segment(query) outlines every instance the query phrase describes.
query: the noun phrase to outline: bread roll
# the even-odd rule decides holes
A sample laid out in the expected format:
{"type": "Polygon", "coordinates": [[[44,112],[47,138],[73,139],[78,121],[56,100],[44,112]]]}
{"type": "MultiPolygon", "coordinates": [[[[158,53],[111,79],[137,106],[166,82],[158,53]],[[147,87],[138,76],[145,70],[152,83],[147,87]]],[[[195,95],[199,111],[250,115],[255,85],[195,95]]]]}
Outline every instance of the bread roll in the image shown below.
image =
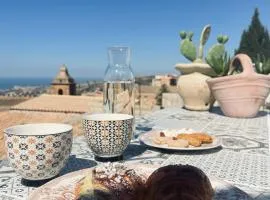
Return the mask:
{"type": "Polygon", "coordinates": [[[122,164],[118,164],[108,163],[107,164],[97,167],[92,171],[80,182],[78,184],[76,188],[77,198],[79,200],[123,200],[134,199],[135,191],[140,190],[136,188],[142,187],[145,183],[145,180],[137,174],[133,169],[129,169],[122,164]]]}
{"type": "Polygon", "coordinates": [[[162,167],[153,172],[147,180],[143,200],[212,200],[214,193],[213,189],[210,182],[208,178],[203,171],[193,166],[185,165],[170,165],[168,166],[162,167]]]}

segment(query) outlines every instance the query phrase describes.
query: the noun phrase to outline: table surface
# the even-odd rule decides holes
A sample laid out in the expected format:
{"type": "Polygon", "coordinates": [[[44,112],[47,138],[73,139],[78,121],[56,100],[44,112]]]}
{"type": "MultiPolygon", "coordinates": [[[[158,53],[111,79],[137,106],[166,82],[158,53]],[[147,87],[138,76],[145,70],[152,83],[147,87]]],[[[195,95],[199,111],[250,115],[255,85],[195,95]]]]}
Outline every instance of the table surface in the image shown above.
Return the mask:
{"type": "MultiPolygon", "coordinates": [[[[190,164],[200,167],[207,175],[216,177],[233,185],[244,191],[256,200],[263,200],[270,199],[270,169],[268,115],[266,111],[261,111],[256,118],[248,119],[241,119],[231,118],[223,116],[219,108],[215,108],[210,112],[201,112],[189,111],[178,108],[173,108],[158,111],[136,118],[136,128],[133,139],[124,154],[124,161],[127,163],[139,163],[159,165],[178,164],[190,164]],[[202,131],[220,137],[222,141],[222,147],[216,149],[200,151],[174,151],[158,149],[145,146],[139,142],[138,136],[152,129],[163,129],[165,128],[191,128],[198,131],[202,131]]],[[[6,200],[27,199],[29,193],[36,188],[22,185],[20,176],[15,173],[6,160],[0,160],[0,199],[6,200]]],[[[86,142],[84,136],[79,136],[74,138],[71,156],[66,166],[59,175],[62,175],[74,171],[95,166],[99,164],[95,159],[86,142]]]]}

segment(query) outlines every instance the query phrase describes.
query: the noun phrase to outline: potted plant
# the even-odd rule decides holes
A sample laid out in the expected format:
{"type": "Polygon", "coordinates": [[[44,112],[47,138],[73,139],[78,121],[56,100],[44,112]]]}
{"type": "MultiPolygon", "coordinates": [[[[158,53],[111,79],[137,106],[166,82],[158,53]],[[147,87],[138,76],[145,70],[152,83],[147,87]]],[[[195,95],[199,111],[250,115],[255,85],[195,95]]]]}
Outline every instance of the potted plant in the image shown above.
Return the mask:
{"type": "MultiPolygon", "coordinates": [[[[270,58],[267,59],[264,55],[260,56],[258,53],[257,58],[255,62],[255,68],[257,72],[258,73],[262,74],[266,74],[266,75],[270,73],[270,58]]],[[[265,101],[265,107],[269,109],[270,107],[270,96],[269,94],[265,101]]]]}
{"type": "Polygon", "coordinates": [[[270,58],[267,59],[264,55],[260,56],[258,53],[257,58],[255,62],[255,68],[257,72],[257,73],[262,74],[266,74],[266,75],[270,73],[270,58]]]}
{"type": "Polygon", "coordinates": [[[208,86],[206,80],[212,77],[217,75],[213,69],[204,61],[207,60],[211,60],[224,54],[225,49],[224,44],[228,41],[228,37],[223,35],[217,37],[218,44],[213,45],[209,50],[207,55],[204,60],[204,47],[209,37],[211,30],[211,26],[207,24],[204,28],[201,34],[199,47],[197,49],[192,40],[193,34],[194,33],[190,32],[181,31],[180,36],[182,40],[180,46],[180,51],[182,55],[192,62],[190,63],[180,63],[176,64],[175,68],[180,71],[181,75],[179,76],[177,84],[178,92],[183,99],[184,103],[184,107],[190,110],[203,111],[208,110],[214,102],[214,99],[208,86]]]}
{"type": "MultiPolygon", "coordinates": [[[[208,79],[207,82],[215,98],[218,102],[223,112],[226,116],[233,117],[240,117],[247,118],[256,116],[261,106],[264,102],[269,93],[270,85],[270,76],[257,73],[254,69],[253,64],[250,58],[245,54],[239,54],[234,57],[230,63],[226,54],[224,54],[218,58],[213,59],[211,62],[207,60],[208,64],[213,68],[216,73],[220,71],[225,72],[221,75],[231,75],[231,76],[223,76],[208,79]],[[242,71],[241,73],[237,74],[234,73],[238,71],[242,71]],[[226,70],[228,73],[226,74],[226,70]]],[[[258,61],[255,65],[255,67],[259,72],[263,72],[270,71],[270,66],[268,62],[263,63],[258,61]]]]}

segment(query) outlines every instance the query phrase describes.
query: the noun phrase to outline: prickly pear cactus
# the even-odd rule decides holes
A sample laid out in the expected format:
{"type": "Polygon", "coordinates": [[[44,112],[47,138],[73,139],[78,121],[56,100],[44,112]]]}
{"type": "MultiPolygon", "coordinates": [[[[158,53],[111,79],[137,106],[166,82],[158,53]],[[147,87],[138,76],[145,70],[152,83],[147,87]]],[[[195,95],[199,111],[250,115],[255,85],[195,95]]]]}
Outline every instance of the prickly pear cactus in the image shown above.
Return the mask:
{"type": "Polygon", "coordinates": [[[193,34],[192,32],[186,33],[185,31],[181,31],[180,34],[180,36],[182,39],[180,46],[180,50],[182,54],[185,57],[189,60],[193,62],[196,58],[196,48],[192,41],[193,34]]]}
{"type": "Polygon", "coordinates": [[[198,48],[198,53],[195,46],[193,42],[192,43],[193,32],[188,32],[182,31],[180,32],[180,36],[182,40],[180,44],[180,51],[183,56],[194,63],[200,63],[205,64],[205,60],[210,66],[214,66],[214,63],[217,63],[221,61],[219,60],[224,60],[224,56],[225,50],[224,44],[229,40],[228,36],[223,35],[219,35],[217,38],[218,44],[213,45],[209,50],[208,53],[204,60],[204,47],[209,38],[211,30],[211,26],[210,25],[206,25],[203,29],[201,34],[199,47],[198,48]]]}
{"type": "Polygon", "coordinates": [[[207,63],[211,66],[215,65],[214,64],[214,60],[217,59],[221,58],[224,54],[225,53],[225,49],[224,45],[228,40],[229,39],[228,36],[224,35],[219,35],[217,38],[218,44],[213,45],[209,50],[208,55],[206,57],[207,63]]]}

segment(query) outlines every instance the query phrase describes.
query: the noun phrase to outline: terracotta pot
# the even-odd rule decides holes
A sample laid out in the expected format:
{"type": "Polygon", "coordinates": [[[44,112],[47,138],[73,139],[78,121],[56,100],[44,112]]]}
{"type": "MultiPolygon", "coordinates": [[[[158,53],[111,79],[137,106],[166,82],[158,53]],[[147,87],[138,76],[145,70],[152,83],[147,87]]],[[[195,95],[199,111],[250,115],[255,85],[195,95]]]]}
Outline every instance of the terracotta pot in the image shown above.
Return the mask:
{"type": "Polygon", "coordinates": [[[239,117],[248,118],[256,116],[258,112],[260,107],[264,102],[269,93],[270,83],[270,76],[268,75],[257,74],[254,70],[253,65],[251,59],[247,55],[243,54],[239,54],[234,57],[231,63],[230,68],[230,72],[235,68],[234,65],[235,62],[239,61],[243,68],[243,72],[239,74],[230,76],[215,78],[208,79],[207,82],[215,98],[218,102],[223,112],[226,116],[233,117],[239,117]]]}
{"type": "Polygon", "coordinates": [[[209,88],[206,82],[206,80],[210,78],[209,76],[204,75],[200,73],[195,72],[195,73],[184,75],[179,76],[177,84],[178,92],[183,99],[185,108],[191,110],[200,111],[204,111],[209,110],[213,102],[213,97],[209,88]]]}

